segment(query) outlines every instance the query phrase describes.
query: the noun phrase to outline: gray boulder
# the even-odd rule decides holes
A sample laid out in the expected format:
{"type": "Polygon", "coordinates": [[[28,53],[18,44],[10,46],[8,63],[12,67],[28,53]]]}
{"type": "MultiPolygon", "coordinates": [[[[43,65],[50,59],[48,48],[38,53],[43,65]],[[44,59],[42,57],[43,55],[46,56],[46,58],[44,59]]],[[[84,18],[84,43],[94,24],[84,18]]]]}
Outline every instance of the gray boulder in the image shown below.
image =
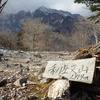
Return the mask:
{"type": "Polygon", "coordinates": [[[6,86],[7,80],[8,79],[4,79],[0,77],[0,87],[4,86],[5,84],[6,86]]]}

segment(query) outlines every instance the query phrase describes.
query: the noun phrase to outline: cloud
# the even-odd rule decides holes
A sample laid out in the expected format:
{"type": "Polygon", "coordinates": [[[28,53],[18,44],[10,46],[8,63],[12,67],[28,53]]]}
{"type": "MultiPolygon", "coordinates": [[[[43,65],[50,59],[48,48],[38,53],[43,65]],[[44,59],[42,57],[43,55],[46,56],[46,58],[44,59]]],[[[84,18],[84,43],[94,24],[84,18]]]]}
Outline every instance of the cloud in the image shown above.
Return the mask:
{"type": "Polygon", "coordinates": [[[21,10],[29,11],[30,10],[34,10],[41,6],[46,6],[44,7],[51,8],[61,10],[68,11],[74,14],[80,14],[84,16],[88,16],[88,15],[92,13],[88,10],[86,8],[85,10],[85,5],[81,4],[78,4],[74,3],[74,0],[62,0],[64,1],[60,0],[7,0],[9,1],[6,6],[4,10],[4,12],[9,13],[16,13],[21,10]]]}
{"type": "Polygon", "coordinates": [[[68,11],[74,14],[80,14],[84,16],[88,16],[88,15],[92,13],[90,11],[86,9],[86,6],[82,4],[78,4],[74,3],[74,0],[67,0],[69,1],[65,0],[63,1],[65,2],[61,2],[61,0],[58,0],[60,1],[56,3],[56,4],[51,6],[51,7],[59,10],[63,10],[68,11]]]}

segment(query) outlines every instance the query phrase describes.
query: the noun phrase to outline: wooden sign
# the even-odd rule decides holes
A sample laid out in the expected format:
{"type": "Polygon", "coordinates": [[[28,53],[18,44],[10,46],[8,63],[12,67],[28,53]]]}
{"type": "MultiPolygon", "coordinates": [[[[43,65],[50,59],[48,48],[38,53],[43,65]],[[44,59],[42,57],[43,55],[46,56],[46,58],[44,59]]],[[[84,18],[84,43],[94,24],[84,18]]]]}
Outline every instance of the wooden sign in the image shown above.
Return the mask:
{"type": "Polygon", "coordinates": [[[46,67],[45,71],[43,75],[43,77],[50,78],[58,79],[63,77],[66,78],[67,78],[72,81],[75,81],[87,83],[92,83],[94,73],[95,67],[95,58],[91,58],[87,59],[74,60],[62,61],[49,61],[46,67]]]}

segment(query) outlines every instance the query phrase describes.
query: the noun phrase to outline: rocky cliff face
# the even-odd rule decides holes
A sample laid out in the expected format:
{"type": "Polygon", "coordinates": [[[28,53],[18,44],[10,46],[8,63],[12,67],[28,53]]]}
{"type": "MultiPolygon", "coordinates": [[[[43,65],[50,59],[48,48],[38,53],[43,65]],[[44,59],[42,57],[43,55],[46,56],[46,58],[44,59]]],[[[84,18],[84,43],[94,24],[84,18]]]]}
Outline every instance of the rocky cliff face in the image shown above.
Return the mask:
{"type": "Polygon", "coordinates": [[[12,30],[15,34],[16,33],[22,28],[22,23],[25,19],[26,18],[32,18],[30,19],[38,18],[42,21],[41,22],[48,24],[51,24],[49,25],[53,26],[53,31],[64,33],[71,33],[71,31],[74,26],[74,22],[79,19],[77,18],[81,15],[77,14],[71,14],[70,12],[59,10],[52,9],[46,8],[42,6],[42,7],[39,8],[34,11],[24,12],[26,11],[21,11],[16,14],[10,14],[3,17],[2,22],[3,22],[2,24],[2,28],[3,30],[7,29],[7,28],[12,30]]]}

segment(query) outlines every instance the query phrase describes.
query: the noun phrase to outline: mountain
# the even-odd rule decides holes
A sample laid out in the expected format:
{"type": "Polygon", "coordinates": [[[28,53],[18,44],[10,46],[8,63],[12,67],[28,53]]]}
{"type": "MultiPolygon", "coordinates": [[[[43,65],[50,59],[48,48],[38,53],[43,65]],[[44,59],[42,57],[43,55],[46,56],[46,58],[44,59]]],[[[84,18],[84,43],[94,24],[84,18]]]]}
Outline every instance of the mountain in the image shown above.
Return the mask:
{"type": "Polygon", "coordinates": [[[62,33],[69,33],[69,35],[74,27],[75,27],[74,22],[77,21],[78,21],[78,17],[82,17],[81,15],[77,14],[72,14],[69,12],[60,10],[52,9],[41,6],[42,7],[40,7],[34,11],[30,11],[26,12],[25,11],[21,11],[16,14],[9,14],[5,16],[2,17],[4,18],[0,19],[1,20],[2,20],[2,25],[1,25],[3,30],[8,29],[10,29],[15,33],[19,32],[22,27],[22,23],[25,19],[26,18],[32,18],[30,19],[38,18],[42,21],[41,22],[49,24],[52,26],[53,26],[53,31],[59,32],[62,33]]]}

